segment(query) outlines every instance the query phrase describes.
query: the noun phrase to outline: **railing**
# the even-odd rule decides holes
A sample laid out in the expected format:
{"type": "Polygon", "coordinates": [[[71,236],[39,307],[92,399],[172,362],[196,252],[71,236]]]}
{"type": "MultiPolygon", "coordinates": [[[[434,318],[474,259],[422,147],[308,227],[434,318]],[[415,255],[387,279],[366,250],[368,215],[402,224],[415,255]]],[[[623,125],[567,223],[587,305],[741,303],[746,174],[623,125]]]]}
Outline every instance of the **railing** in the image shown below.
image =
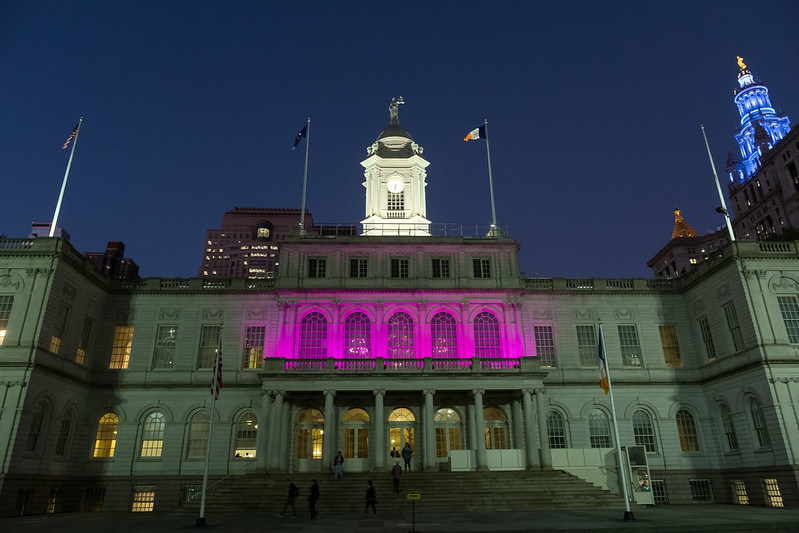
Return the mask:
{"type": "Polygon", "coordinates": [[[594,289],[594,284],[592,279],[566,279],[566,287],[572,289],[594,289]]]}
{"type": "Polygon", "coordinates": [[[374,359],[339,359],[335,360],[335,370],[350,371],[348,372],[359,371],[367,371],[371,372],[375,370],[376,367],[374,359]]]}
{"type": "Polygon", "coordinates": [[[179,288],[189,288],[190,283],[188,279],[179,279],[176,278],[172,279],[161,279],[160,284],[161,289],[179,288]]]}
{"type": "Polygon", "coordinates": [[[275,284],[275,279],[262,279],[248,279],[246,285],[248,289],[269,289],[274,288],[275,284]]]}
{"type": "Polygon", "coordinates": [[[383,369],[389,372],[398,371],[416,371],[424,369],[424,361],[420,359],[383,359],[383,369]]]}
{"type": "Polygon", "coordinates": [[[481,370],[488,370],[497,371],[502,370],[516,370],[520,368],[520,360],[517,358],[481,358],[479,360],[481,370]]]}
{"type": "Polygon", "coordinates": [[[327,367],[326,363],[327,359],[291,359],[285,361],[285,367],[286,371],[318,372],[325,371],[327,367]]]}
{"type": "MultiPolygon", "coordinates": [[[[492,372],[519,373],[522,369],[521,358],[516,357],[512,358],[433,358],[391,359],[379,357],[375,358],[331,358],[302,359],[266,358],[261,369],[268,373],[311,373],[318,374],[367,373],[371,374],[426,373],[471,373],[492,372]]],[[[536,358],[525,358],[531,360],[536,358]]]]}
{"type": "MultiPolygon", "coordinates": [[[[422,233],[440,237],[495,238],[508,238],[508,230],[506,225],[475,224],[437,223],[422,224],[409,222],[407,224],[397,223],[368,223],[363,226],[348,224],[318,224],[302,229],[298,227],[293,227],[289,230],[291,235],[313,238],[321,236],[349,236],[362,235],[399,236],[418,235],[422,233]]],[[[386,212],[386,218],[404,218],[404,211],[386,212]]]]}
{"type": "Polygon", "coordinates": [[[435,358],[431,360],[431,367],[433,370],[444,371],[457,371],[472,370],[472,359],[449,358],[443,359],[435,358]]]}
{"type": "Polygon", "coordinates": [[[34,244],[34,239],[10,239],[4,238],[0,240],[0,249],[5,249],[9,250],[18,249],[26,249],[31,248],[34,244]]]}

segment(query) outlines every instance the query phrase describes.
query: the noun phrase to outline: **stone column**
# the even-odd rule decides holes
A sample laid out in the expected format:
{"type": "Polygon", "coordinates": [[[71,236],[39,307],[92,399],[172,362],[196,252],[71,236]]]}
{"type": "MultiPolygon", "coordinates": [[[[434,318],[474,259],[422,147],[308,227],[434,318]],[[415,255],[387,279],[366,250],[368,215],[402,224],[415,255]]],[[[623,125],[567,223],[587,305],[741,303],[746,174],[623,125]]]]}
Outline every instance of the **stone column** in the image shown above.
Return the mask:
{"type": "MultiPolygon", "coordinates": [[[[524,420],[525,438],[526,444],[525,448],[528,465],[528,469],[540,469],[540,457],[538,448],[536,444],[534,432],[534,422],[532,398],[533,389],[524,389],[522,392],[522,399],[524,407],[524,420]]],[[[546,438],[546,433],[541,437],[546,438]]]]}
{"type": "Polygon", "coordinates": [[[336,392],[332,390],[325,390],[323,393],[325,398],[324,409],[324,431],[323,438],[322,465],[323,473],[328,467],[332,467],[333,459],[336,453],[336,445],[335,416],[334,399],[336,392]]]}
{"type": "Polygon", "coordinates": [[[375,397],[374,427],[375,434],[374,439],[375,446],[374,451],[374,457],[373,470],[382,472],[385,468],[385,434],[384,401],[385,390],[372,390],[375,397]]]}
{"type": "Polygon", "coordinates": [[[483,403],[483,395],[485,391],[474,389],[473,393],[475,416],[476,449],[477,471],[483,471],[488,470],[487,463],[487,457],[485,441],[485,428],[483,412],[484,408],[483,403]]]}
{"type": "Polygon", "coordinates": [[[288,402],[284,402],[282,406],[282,411],[280,429],[280,440],[278,466],[278,470],[282,472],[289,472],[290,458],[289,445],[291,441],[291,421],[290,419],[291,407],[288,402]]]}
{"type": "Polygon", "coordinates": [[[272,414],[270,426],[270,439],[269,454],[267,468],[271,471],[277,471],[279,468],[279,456],[283,408],[282,409],[285,392],[276,390],[274,402],[272,408],[272,414]]]}
{"type": "Polygon", "coordinates": [[[423,421],[424,423],[424,468],[427,470],[436,470],[435,455],[435,437],[433,417],[434,417],[433,395],[436,393],[433,389],[424,390],[425,400],[423,421]]]}
{"type": "Polygon", "coordinates": [[[272,399],[269,391],[262,391],[262,404],[259,419],[259,428],[257,433],[256,452],[257,470],[265,471],[268,465],[267,456],[269,449],[269,437],[270,433],[269,429],[271,420],[270,413],[272,405],[272,399]]]}
{"type": "Polygon", "coordinates": [[[470,450],[475,450],[476,454],[476,446],[477,436],[476,431],[475,410],[473,404],[466,404],[467,417],[466,424],[467,429],[468,441],[466,448],[470,450]]]}
{"type": "Polygon", "coordinates": [[[542,469],[552,469],[552,460],[548,436],[544,400],[544,390],[540,388],[535,390],[536,402],[536,412],[538,420],[539,436],[539,442],[540,464],[542,469]]]}
{"type": "Polygon", "coordinates": [[[511,403],[511,410],[513,421],[512,426],[513,436],[512,447],[515,449],[524,449],[524,429],[521,401],[519,398],[514,398],[511,403]]]}

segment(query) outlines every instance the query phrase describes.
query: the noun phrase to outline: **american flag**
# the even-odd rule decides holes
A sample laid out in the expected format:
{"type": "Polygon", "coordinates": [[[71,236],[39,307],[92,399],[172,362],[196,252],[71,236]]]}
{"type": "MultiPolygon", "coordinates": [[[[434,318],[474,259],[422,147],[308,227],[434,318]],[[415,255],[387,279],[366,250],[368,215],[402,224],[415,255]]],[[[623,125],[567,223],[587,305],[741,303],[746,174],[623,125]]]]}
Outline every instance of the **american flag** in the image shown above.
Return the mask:
{"type": "Polygon", "coordinates": [[[217,350],[216,359],[213,371],[213,377],[211,385],[211,393],[214,399],[218,399],[219,393],[222,386],[222,358],[221,347],[217,350]]]}
{"type": "Polygon", "coordinates": [[[66,149],[72,140],[76,137],[77,133],[80,123],[78,123],[72,131],[65,142],[62,147],[62,149],[66,149]]]}

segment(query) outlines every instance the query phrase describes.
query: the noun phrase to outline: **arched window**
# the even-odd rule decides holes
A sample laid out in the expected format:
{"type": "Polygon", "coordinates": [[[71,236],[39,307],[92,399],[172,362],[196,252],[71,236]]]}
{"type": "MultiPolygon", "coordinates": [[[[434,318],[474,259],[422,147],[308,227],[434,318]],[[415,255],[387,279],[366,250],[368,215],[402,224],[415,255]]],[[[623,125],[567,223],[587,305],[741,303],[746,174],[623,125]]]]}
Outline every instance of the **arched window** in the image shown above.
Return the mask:
{"type": "Polygon", "coordinates": [[[605,412],[599,409],[592,409],[588,415],[590,448],[607,448],[611,447],[610,430],[607,416],[605,412]]]}
{"type": "Polygon", "coordinates": [[[347,357],[360,358],[368,358],[370,355],[371,337],[370,332],[370,321],[368,316],[361,312],[354,312],[347,317],[345,323],[344,355],[347,357]]]}
{"type": "Polygon", "coordinates": [[[392,315],[388,322],[388,357],[393,358],[413,358],[415,354],[414,329],[413,319],[407,313],[399,312],[392,315]]]}
{"type": "Polygon", "coordinates": [[[368,414],[365,410],[358,408],[354,408],[347,411],[342,420],[345,426],[343,429],[344,437],[344,445],[343,456],[346,458],[353,458],[364,459],[368,458],[368,440],[369,430],[368,423],[370,419],[368,414]]]}
{"type": "Polygon", "coordinates": [[[450,450],[460,450],[460,416],[454,409],[448,408],[440,408],[434,415],[434,419],[436,443],[436,457],[447,457],[450,450]]]}
{"type": "Polygon", "coordinates": [[[475,356],[480,357],[490,357],[494,358],[501,357],[499,324],[496,317],[492,313],[486,312],[481,312],[474,318],[474,330],[475,356]]]}
{"type": "Polygon", "coordinates": [[[100,458],[110,458],[114,457],[115,447],[119,420],[117,415],[113,413],[106,413],[99,421],[95,440],[95,444],[93,453],[93,457],[100,458]]]}
{"type": "Polygon", "coordinates": [[[486,407],[483,411],[483,415],[485,427],[485,437],[486,449],[507,449],[506,430],[507,423],[505,415],[500,409],[492,407],[486,407]]]}
{"type": "Polygon", "coordinates": [[[739,449],[736,432],[732,415],[727,405],[721,405],[721,418],[726,439],[727,448],[732,451],[739,449]]]}
{"type": "Polygon", "coordinates": [[[647,452],[655,453],[657,450],[653,424],[651,416],[647,411],[639,409],[634,412],[632,417],[632,421],[635,444],[637,445],[644,446],[647,452]]]}
{"type": "Polygon", "coordinates": [[[157,411],[148,414],[145,418],[142,429],[141,452],[141,457],[160,457],[162,453],[164,434],[165,422],[165,418],[163,414],[157,411]]]}
{"type": "Polygon", "coordinates": [[[566,436],[565,425],[563,417],[558,411],[552,410],[548,411],[546,416],[547,428],[547,434],[550,448],[554,449],[559,448],[566,448],[566,436]]]}
{"type": "Polygon", "coordinates": [[[371,419],[368,414],[365,410],[358,408],[348,410],[343,419],[344,422],[367,422],[371,419]]]}
{"type": "Polygon", "coordinates": [[[26,450],[28,452],[35,452],[43,430],[46,411],[46,405],[43,403],[39,403],[33,415],[28,435],[26,450]]]}
{"type": "Polygon", "coordinates": [[[415,449],[415,425],[416,420],[413,412],[406,408],[397,408],[392,411],[388,417],[390,442],[393,451],[398,454],[406,442],[411,446],[412,450],[415,449]]]}
{"type": "Polygon", "coordinates": [[[432,317],[431,322],[432,356],[435,358],[452,358],[458,356],[457,337],[456,320],[448,313],[444,312],[440,312],[432,317]]]}
{"type": "Polygon", "coordinates": [[[693,415],[685,409],[680,409],[676,415],[676,421],[681,448],[683,452],[698,452],[700,449],[699,445],[697,429],[693,415]]]}
{"type": "Polygon", "coordinates": [[[324,417],[321,411],[317,409],[305,409],[299,414],[298,421],[298,428],[297,459],[321,459],[322,454],[324,427],[324,417]]]}
{"type": "Polygon", "coordinates": [[[328,324],[327,320],[324,315],[318,312],[312,312],[305,316],[301,325],[301,334],[298,357],[303,358],[323,358],[327,357],[327,346],[328,324]]]}
{"type": "Polygon", "coordinates": [[[771,446],[770,438],[767,427],[761,403],[757,398],[750,398],[748,404],[753,425],[757,438],[759,446],[764,447],[771,446]]]}
{"type": "Polygon", "coordinates": [[[187,449],[187,459],[196,459],[205,458],[207,448],[208,436],[210,428],[210,418],[208,413],[204,411],[200,411],[193,416],[189,425],[189,433],[187,449]]]}
{"type": "Polygon", "coordinates": [[[257,418],[255,414],[251,412],[246,412],[239,416],[236,426],[236,436],[234,450],[234,456],[244,458],[254,458],[256,455],[256,445],[258,425],[257,418]]]}
{"type": "Polygon", "coordinates": [[[412,412],[406,408],[396,408],[389,416],[389,422],[414,422],[415,418],[412,412]]]}

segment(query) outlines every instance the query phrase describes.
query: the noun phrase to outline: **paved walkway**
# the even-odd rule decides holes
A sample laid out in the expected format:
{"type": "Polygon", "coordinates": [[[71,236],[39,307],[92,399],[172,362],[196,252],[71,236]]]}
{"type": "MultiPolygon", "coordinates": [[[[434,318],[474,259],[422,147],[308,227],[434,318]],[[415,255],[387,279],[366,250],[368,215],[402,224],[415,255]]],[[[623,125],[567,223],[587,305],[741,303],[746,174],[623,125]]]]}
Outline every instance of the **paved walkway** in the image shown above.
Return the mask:
{"type": "Polygon", "coordinates": [[[377,515],[323,515],[313,521],[302,515],[293,520],[266,513],[206,515],[206,528],[196,528],[196,515],[182,512],[126,513],[74,513],[6,518],[0,518],[0,530],[4,533],[22,532],[26,533],[141,532],[149,533],[206,531],[210,533],[233,532],[320,533],[405,533],[414,530],[420,533],[495,533],[532,531],[539,532],[592,532],[630,531],[663,532],[748,531],[799,532],[799,509],[776,509],[759,507],[720,505],[669,505],[634,510],[635,521],[623,521],[623,509],[594,510],[478,511],[428,513],[419,510],[415,514],[415,528],[411,510],[381,512],[377,515]]]}

